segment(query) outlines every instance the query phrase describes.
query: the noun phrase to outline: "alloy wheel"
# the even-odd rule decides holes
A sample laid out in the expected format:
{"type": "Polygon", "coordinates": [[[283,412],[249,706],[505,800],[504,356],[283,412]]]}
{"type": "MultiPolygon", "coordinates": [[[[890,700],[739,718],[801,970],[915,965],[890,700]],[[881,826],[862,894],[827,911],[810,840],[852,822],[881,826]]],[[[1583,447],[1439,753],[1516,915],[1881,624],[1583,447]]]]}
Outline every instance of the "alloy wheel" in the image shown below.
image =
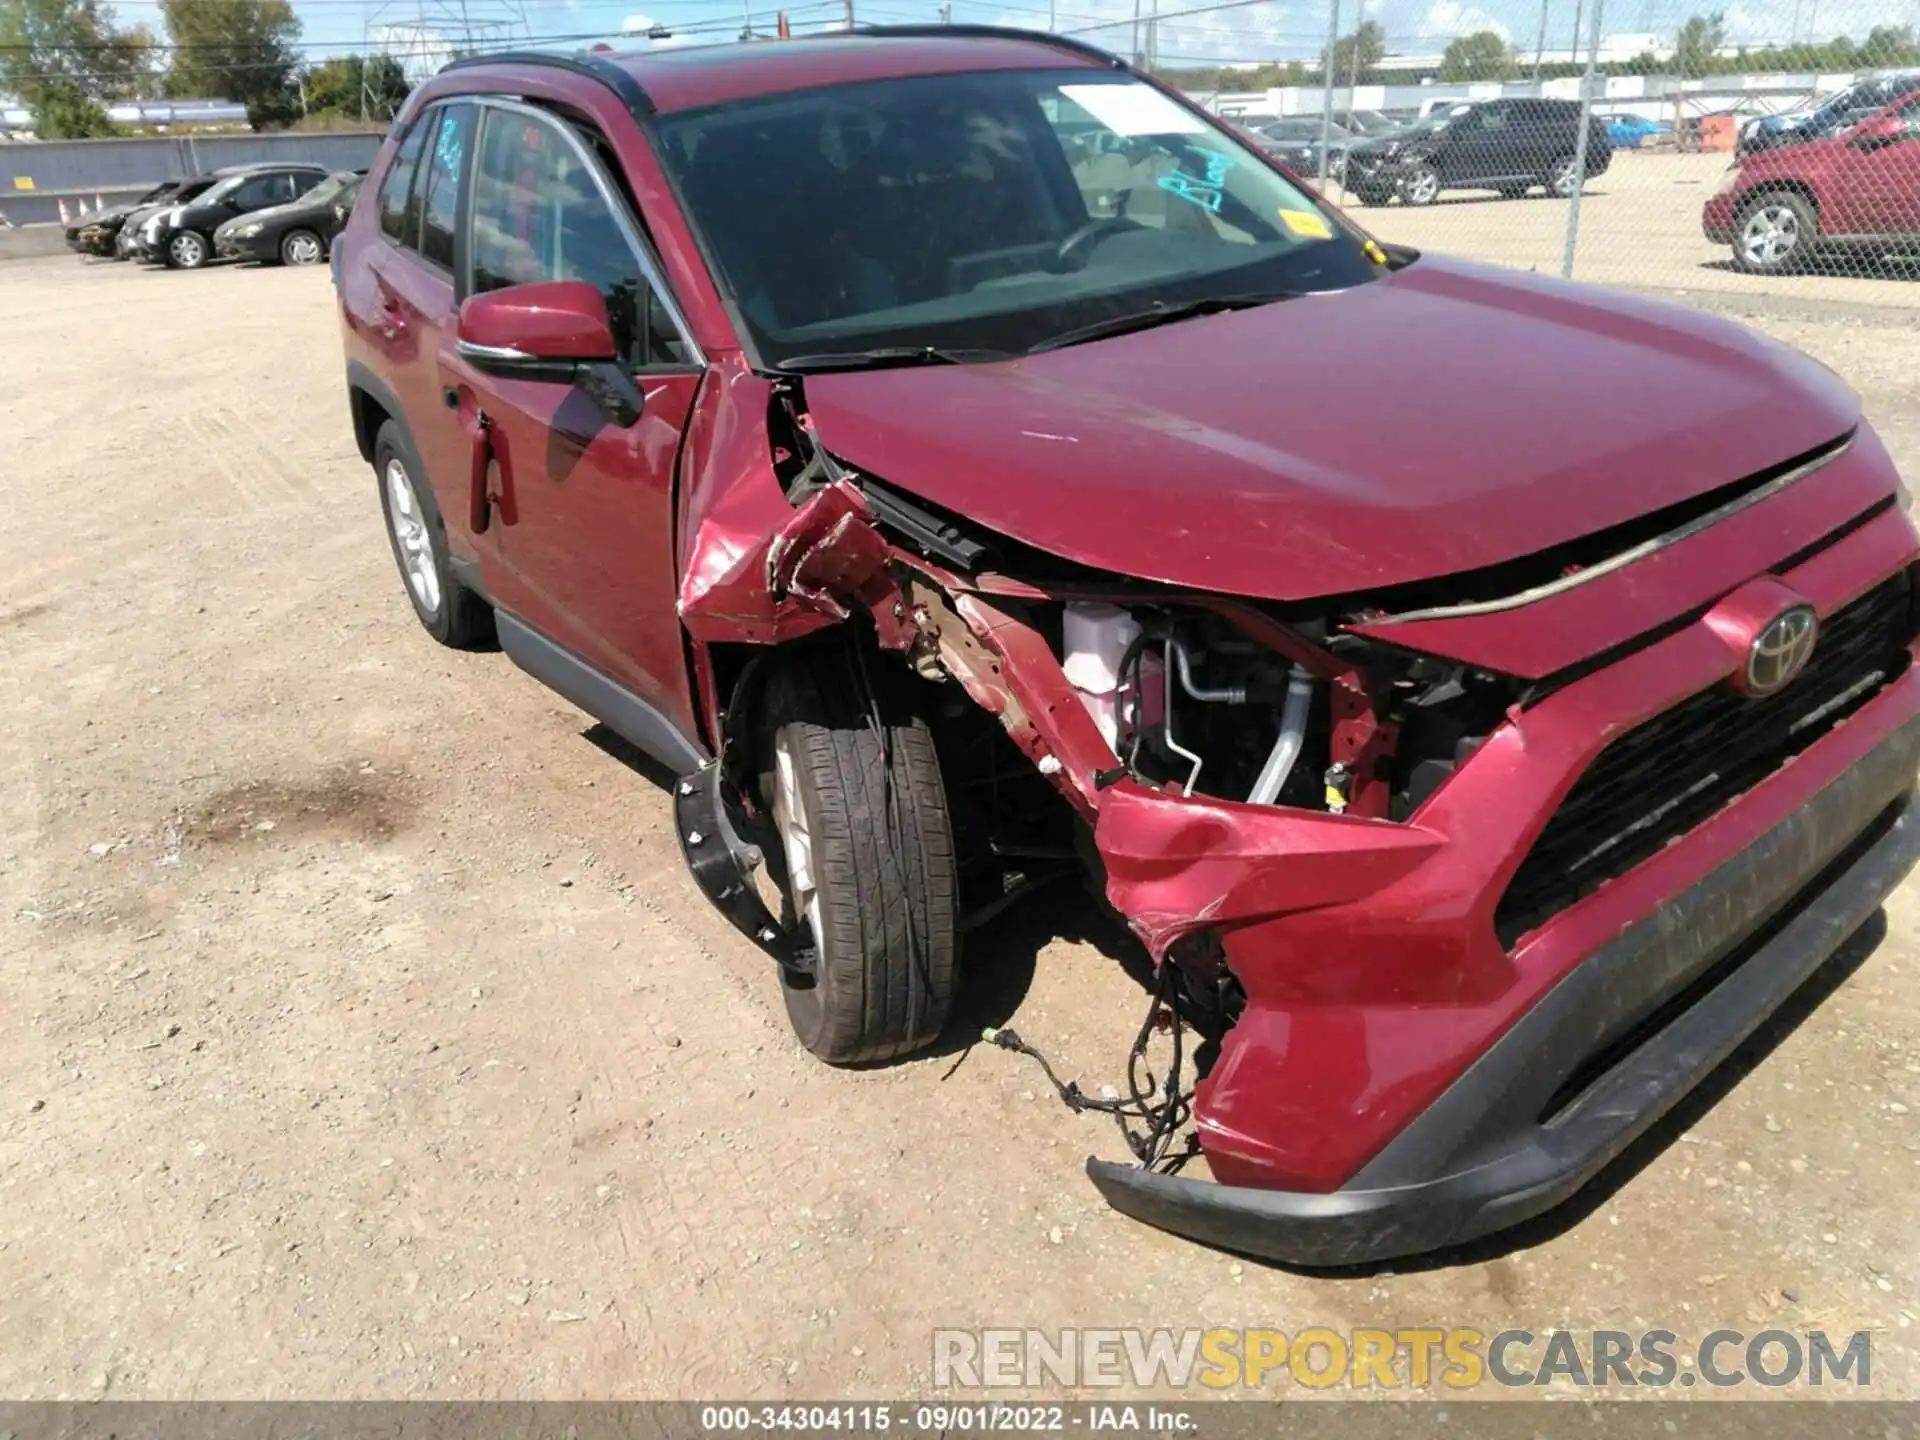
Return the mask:
{"type": "Polygon", "coordinates": [[[175,236],[169,241],[168,252],[174,264],[181,268],[198,268],[205,261],[205,245],[199,236],[191,232],[185,232],[175,236]]]}
{"type": "Polygon", "coordinates": [[[440,605],[440,582],[433,555],[427,521],[404,465],[397,458],[389,460],[385,476],[388,498],[389,523],[402,558],[402,566],[408,586],[421,609],[431,615],[437,613],[440,605]]]}
{"type": "Polygon", "coordinates": [[[1411,204],[1424,206],[1432,203],[1436,200],[1440,190],[1440,182],[1437,173],[1429,169],[1421,171],[1408,181],[1404,192],[1406,200],[1411,204]]]}
{"type": "Polygon", "coordinates": [[[821,901],[815,869],[813,842],[799,788],[797,773],[798,761],[784,732],[776,736],[774,746],[775,771],[771,815],[781,838],[794,912],[803,917],[811,932],[810,939],[817,953],[822,940],[821,901]]]}
{"type": "Polygon", "coordinates": [[[310,234],[301,232],[288,237],[283,246],[283,260],[290,265],[310,265],[319,263],[322,258],[322,248],[317,238],[310,234]]]}

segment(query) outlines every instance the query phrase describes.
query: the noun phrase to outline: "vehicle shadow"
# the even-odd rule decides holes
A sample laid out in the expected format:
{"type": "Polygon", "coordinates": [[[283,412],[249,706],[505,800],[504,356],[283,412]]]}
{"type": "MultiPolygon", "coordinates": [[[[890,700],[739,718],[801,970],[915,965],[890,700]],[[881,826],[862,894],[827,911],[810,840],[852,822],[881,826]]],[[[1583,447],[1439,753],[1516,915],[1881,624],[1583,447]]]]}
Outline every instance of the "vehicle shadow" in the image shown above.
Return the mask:
{"type": "Polygon", "coordinates": [[[1143,999],[1153,986],[1153,966],[1144,948],[1082,886],[1077,872],[1064,872],[963,937],[962,981],[946,1028],[937,1044],[915,1057],[957,1056],[955,1070],[981,1038],[984,1028],[1003,1028],[1015,1019],[1031,987],[1040,954],[1055,941],[1086,943],[1117,964],[1141,986],[1143,999]]]}
{"type": "Polygon", "coordinates": [[[1387,1274],[1406,1274],[1485,1263],[1553,1241],[1590,1217],[1715,1107],[1862,966],[1887,936],[1888,922],[1883,909],[1870,916],[1784,1004],[1681,1101],[1572,1197],[1539,1217],[1475,1241],[1426,1254],[1354,1266],[1314,1267],[1255,1260],[1272,1268],[1316,1278],[1362,1278],[1387,1274]]]}
{"type": "Polygon", "coordinates": [[[1751,275],[1743,271],[1729,258],[1702,262],[1699,268],[1737,275],[1756,284],[1762,284],[1771,279],[1820,277],[1865,279],[1909,283],[1920,279],[1920,255],[1896,256],[1875,254],[1870,252],[1827,252],[1814,255],[1783,276],[1751,275]]]}
{"type": "Polygon", "coordinates": [[[678,777],[665,765],[602,724],[595,723],[582,733],[583,738],[607,755],[670,795],[678,777]]]}

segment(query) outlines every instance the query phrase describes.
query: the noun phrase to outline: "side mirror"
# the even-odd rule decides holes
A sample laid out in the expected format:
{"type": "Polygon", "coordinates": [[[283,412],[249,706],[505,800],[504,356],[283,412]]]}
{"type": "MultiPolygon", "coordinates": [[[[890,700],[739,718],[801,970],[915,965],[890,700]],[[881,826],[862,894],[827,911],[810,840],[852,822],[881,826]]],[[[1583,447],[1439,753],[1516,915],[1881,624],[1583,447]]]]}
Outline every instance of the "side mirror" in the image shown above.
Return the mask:
{"type": "Polygon", "coordinates": [[[456,346],[461,357],[484,373],[501,378],[578,385],[613,422],[625,429],[639,420],[645,396],[617,360],[616,347],[604,299],[592,285],[579,281],[561,281],[514,286],[470,297],[460,306],[456,346]]]}
{"type": "Polygon", "coordinates": [[[1849,144],[1857,148],[1868,149],[1879,147],[1905,138],[1907,131],[1905,123],[1898,116],[1882,115],[1864,121],[1852,130],[1849,136],[1849,144]]]}

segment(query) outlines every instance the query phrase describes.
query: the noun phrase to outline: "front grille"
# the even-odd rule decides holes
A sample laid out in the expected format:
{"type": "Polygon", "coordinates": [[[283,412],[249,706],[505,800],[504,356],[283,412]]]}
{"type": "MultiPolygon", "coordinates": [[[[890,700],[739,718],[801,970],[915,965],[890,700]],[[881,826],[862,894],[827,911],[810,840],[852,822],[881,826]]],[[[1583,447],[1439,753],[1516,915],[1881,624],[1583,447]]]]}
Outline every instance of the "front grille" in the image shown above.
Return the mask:
{"type": "Polygon", "coordinates": [[[1831,730],[1904,669],[1911,632],[1909,579],[1905,571],[1822,622],[1814,655],[1800,676],[1776,696],[1751,700],[1724,683],[1695,695],[1609,744],[1564,799],[1511,881],[1495,915],[1496,933],[1506,947],[1542,922],[1662,850],[1831,730]]]}

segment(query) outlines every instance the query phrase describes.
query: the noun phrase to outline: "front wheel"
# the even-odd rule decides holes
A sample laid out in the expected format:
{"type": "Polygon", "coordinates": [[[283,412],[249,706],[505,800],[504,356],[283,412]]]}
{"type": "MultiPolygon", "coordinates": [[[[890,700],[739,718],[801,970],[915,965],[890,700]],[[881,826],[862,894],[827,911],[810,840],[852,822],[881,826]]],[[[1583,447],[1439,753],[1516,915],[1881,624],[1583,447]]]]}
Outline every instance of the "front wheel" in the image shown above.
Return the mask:
{"type": "Polygon", "coordinates": [[[195,231],[181,231],[168,239],[165,254],[166,263],[171,268],[187,270],[202,268],[208,261],[210,252],[206,239],[195,231]]]}
{"type": "Polygon", "coordinates": [[[1759,196],[1745,204],[1736,222],[1733,256],[1737,268],[1751,274],[1779,274],[1799,266],[1811,251],[1818,235],[1818,218],[1812,207],[1802,196],[1788,191],[1759,196]]]}
{"type": "Polygon", "coordinates": [[[785,1008],[796,1035],[809,1051],[831,1064],[850,1064],[889,1059],[923,1048],[938,1038],[946,1021],[959,977],[958,874],[943,782],[931,735],[913,706],[906,679],[887,670],[890,661],[836,641],[818,643],[771,678],[766,698],[771,735],[762,789],[779,835],[792,923],[813,941],[811,965],[780,970],[785,1008]]]}
{"type": "Polygon", "coordinates": [[[314,232],[302,229],[297,229],[288,233],[282,240],[279,248],[280,258],[286,266],[305,266],[319,264],[325,259],[325,247],[314,232]]]}
{"type": "Polygon", "coordinates": [[[1437,202],[1441,189],[1440,176],[1431,165],[1419,165],[1410,170],[1400,183],[1400,195],[1406,204],[1414,206],[1428,206],[1437,202]]]}

